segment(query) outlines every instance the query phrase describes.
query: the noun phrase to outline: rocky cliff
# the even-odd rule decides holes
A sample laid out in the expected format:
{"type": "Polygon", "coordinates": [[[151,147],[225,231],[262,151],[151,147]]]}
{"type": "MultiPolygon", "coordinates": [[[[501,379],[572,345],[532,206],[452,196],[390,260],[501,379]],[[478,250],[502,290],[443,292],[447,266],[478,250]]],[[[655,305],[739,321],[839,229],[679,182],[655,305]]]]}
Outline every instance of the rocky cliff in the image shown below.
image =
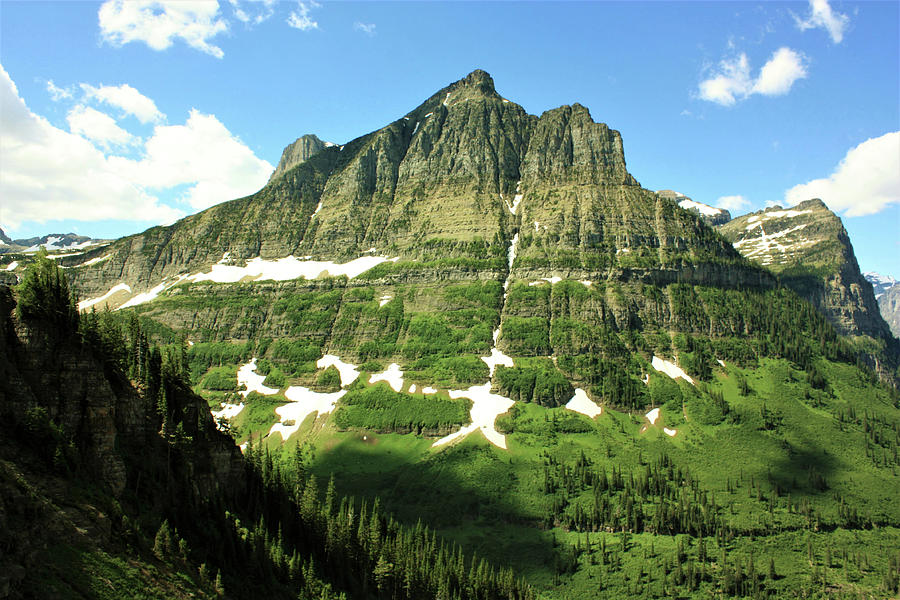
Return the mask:
{"type": "Polygon", "coordinates": [[[900,338],[900,285],[895,285],[890,288],[878,298],[878,306],[881,314],[888,325],[894,337],[900,338]]]}

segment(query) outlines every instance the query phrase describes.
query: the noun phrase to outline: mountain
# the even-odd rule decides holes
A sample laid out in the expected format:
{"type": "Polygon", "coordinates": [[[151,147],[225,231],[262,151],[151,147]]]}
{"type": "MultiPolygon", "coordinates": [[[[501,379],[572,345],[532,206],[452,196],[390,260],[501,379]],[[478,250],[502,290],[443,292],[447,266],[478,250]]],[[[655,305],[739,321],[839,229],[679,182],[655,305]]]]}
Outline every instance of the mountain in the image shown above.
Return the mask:
{"type": "MultiPolygon", "coordinates": [[[[852,291],[852,250],[831,218],[784,226],[822,233],[805,271],[773,268],[775,260],[794,260],[788,245],[766,265],[724,236],[675,200],[642,187],[626,168],[622,137],[575,103],[532,116],[497,92],[489,74],[475,70],[384,127],[340,146],[323,147],[287,169],[257,193],[79,255],[58,259],[101,348],[125,348],[112,363],[140,390],[155,379],[145,357],[205,399],[215,420],[244,451],[248,491],[236,504],[214,501],[177,504],[178,531],[214,556],[230,587],[280,582],[320,581],[360,598],[548,598],[816,596],[827,584],[876,597],[897,594],[896,549],[900,543],[900,512],[892,491],[898,488],[896,346],[864,332],[866,316],[856,303],[840,309],[824,281],[833,276],[852,291]],[[514,568],[494,575],[488,562],[514,568]],[[209,531],[229,531],[225,540],[210,539],[209,531]]],[[[40,306],[42,295],[29,293],[27,270],[17,291],[19,305],[40,306]]],[[[768,237],[780,215],[775,210],[757,216],[768,237]]],[[[74,314],[74,300],[67,299],[46,316],[74,314]]],[[[141,531],[162,529],[158,510],[141,531]]],[[[300,597],[317,598],[323,590],[306,587],[300,597]]],[[[170,414],[167,396],[157,417],[170,414]]]]}
{"type": "Polygon", "coordinates": [[[802,202],[788,210],[777,206],[739,217],[720,227],[719,231],[746,257],[777,274],[782,282],[808,300],[822,312],[843,336],[865,336],[891,344],[891,334],[878,308],[872,286],[860,272],[849,237],[838,216],[831,212],[821,200],[814,199],[802,202]]]}
{"type": "Polygon", "coordinates": [[[42,247],[50,251],[80,251],[104,243],[108,240],[98,240],[72,233],[62,234],[53,234],[12,240],[0,230],[0,254],[14,252],[35,252],[42,247]]]}
{"type": "Polygon", "coordinates": [[[873,272],[867,272],[863,274],[866,280],[870,282],[872,285],[876,300],[880,299],[881,296],[892,288],[900,284],[897,280],[892,277],[883,275],[873,272]]]}
{"type": "Polygon", "coordinates": [[[671,190],[661,190],[657,192],[660,196],[677,202],[681,208],[692,211],[700,215],[708,225],[714,226],[724,224],[731,220],[731,216],[730,212],[724,209],[713,207],[709,205],[697,202],[681,193],[671,190]]]}

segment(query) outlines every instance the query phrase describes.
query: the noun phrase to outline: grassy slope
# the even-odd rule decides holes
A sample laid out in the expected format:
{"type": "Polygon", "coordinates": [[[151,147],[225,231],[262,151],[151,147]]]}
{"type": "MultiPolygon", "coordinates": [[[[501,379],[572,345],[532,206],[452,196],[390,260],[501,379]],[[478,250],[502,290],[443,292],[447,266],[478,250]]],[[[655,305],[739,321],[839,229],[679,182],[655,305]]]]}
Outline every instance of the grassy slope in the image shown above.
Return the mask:
{"type": "MultiPolygon", "coordinates": [[[[736,534],[725,543],[729,566],[740,560],[745,568],[752,553],[757,571],[766,571],[771,556],[779,579],[764,586],[776,594],[823,588],[822,582],[811,584],[813,564],[826,571],[825,580],[833,591],[877,593],[892,553],[900,544],[900,509],[894,500],[900,488],[897,463],[893,456],[899,414],[886,391],[869,383],[855,367],[822,361],[820,367],[828,383],[826,392],[810,387],[804,374],[782,360],[764,360],[758,369],[719,368],[702,391],[681,382],[684,405],[677,398],[662,407],[660,421],[642,432],[647,423],[642,415],[607,410],[593,421],[562,408],[550,409],[520,402],[514,416],[502,416],[497,425],[508,430],[509,451],[498,450],[477,434],[450,448],[431,450],[432,437],[337,430],[331,419],[307,420],[299,433],[283,445],[270,439],[268,447],[290,453],[303,442],[306,466],[322,480],[333,475],[339,492],[366,497],[380,497],[385,507],[406,523],[422,519],[447,537],[492,560],[513,565],[552,598],[591,598],[602,589],[612,597],[627,592],[663,597],[663,568],[673,570],[676,540],[681,538],[686,560],[697,555],[697,539],[687,535],[629,534],[629,551],[622,553],[622,532],[590,532],[591,552],[584,551],[586,536],[546,524],[550,497],[541,491],[542,469],[548,457],[572,464],[583,451],[594,467],[639,473],[664,453],[678,466],[688,467],[702,489],[714,493],[720,516],[736,534]],[[710,393],[722,393],[731,412],[718,423],[709,417],[710,393]],[[842,499],[861,514],[863,523],[846,526],[838,510],[842,499]],[[866,443],[865,427],[878,431],[883,445],[866,443]],[[811,471],[824,477],[826,489],[815,489],[811,471]],[[750,393],[741,396],[737,381],[743,375],[750,393]],[[607,559],[600,560],[600,537],[606,537],[607,559]],[[662,434],[663,425],[679,430],[674,439],[662,434]],[[834,567],[823,566],[829,547],[834,567]],[[857,423],[847,415],[853,405],[857,423]],[[813,560],[810,564],[808,542],[813,546],[813,560]]],[[[274,422],[277,400],[256,398],[262,403],[246,415],[271,414],[271,422],[260,416],[252,428],[263,433],[274,422]]],[[[721,549],[715,538],[707,538],[708,572],[721,574],[721,549]]],[[[700,584],[695,596],[703,597],[720,584],[716,580],[700,584]]],[[[589,492],[571,494],[570,505],[586,502],[589,492]]]]}

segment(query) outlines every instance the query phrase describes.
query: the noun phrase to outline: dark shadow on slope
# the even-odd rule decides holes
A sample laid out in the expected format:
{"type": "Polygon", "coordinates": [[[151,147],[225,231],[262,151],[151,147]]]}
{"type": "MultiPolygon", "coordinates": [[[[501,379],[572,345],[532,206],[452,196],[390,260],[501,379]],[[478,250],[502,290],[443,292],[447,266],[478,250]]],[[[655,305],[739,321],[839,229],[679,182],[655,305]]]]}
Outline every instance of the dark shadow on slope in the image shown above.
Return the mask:
{"type": "Polygon", "coordinates": [[[519,573],[551,572],[555,554],[552,534],[540,529],[538,520],[514,504],[514,499],[522,497],[508,459],[482,439],[475,443],[474,435],[460,444],[429,455],[424,460],[403,455],[395,449],[373,453],[371,446],[365,450],[346,443],[319,454],[310,468],[323,483],[333,475],[338,493],[370,500],[379,497],[382,508],[404,524],[413,525],[420,520],[448,540],[460,544],[468,555],[476,554],[499,566],[511,566],[519,573]]]}

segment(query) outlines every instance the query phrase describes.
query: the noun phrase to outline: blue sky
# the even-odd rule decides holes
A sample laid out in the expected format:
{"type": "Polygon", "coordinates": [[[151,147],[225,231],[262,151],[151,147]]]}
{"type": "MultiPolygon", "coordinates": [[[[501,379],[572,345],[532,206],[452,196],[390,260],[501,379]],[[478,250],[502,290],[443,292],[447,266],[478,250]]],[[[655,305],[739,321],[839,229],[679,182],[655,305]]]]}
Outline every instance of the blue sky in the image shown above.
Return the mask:
{"type": "Polygon", "coordinates": [[[261,188],[286,145],[306,132],[340,144],[395,120],[442,87],[479,67],[491,73],[500,93],[534,114],[575,101],[588,107],[594,119],[622,132],[629,170],[647,189],[675,189],[701,202],[728,207],[736,215],[776,203],[784,205],[817,195],[843,217],[862,268],[900,276],[900,2],[580,2],[576,3],[508,2],[276,2],[237,0],[192,3],[114,2],[0,2],[0,225],[12,238],[72,230],[97,237],[123,236],[261,188]]]}

